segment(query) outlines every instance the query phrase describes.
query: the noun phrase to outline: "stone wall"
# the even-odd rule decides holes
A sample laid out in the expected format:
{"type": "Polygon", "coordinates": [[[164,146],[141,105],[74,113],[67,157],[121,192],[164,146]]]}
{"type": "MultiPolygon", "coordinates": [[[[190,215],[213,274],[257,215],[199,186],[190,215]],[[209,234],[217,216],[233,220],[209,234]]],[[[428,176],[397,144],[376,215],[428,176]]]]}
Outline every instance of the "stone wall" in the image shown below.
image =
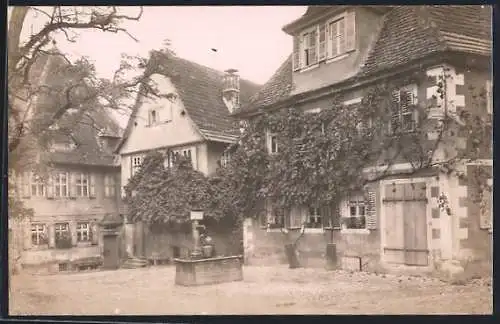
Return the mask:
{"type": "MultiPolygon", "coordinates": [[[[350,257],[354,256],[362,258],[363,270],[372,270],[379,269],[380,254],[380,239],[378,230],[362,231],[343,231],[339,229],[334,229],[316,233],[310,233],[306,232],[297,242],[297,248],[299,261],[303,267],[324,267],[326,264],[326,247],[328,243],[332,243],[336,244],[338,260],[338,266],[342,266],[341,262],[342,256],[346,256],[350,257]]],[[[259,226],[258,222],[247,220],[245,230],[245,263],[252,265],[267,265],[286,264],[287,262],[284,245],[294,242],[300,234],[298,230],[285,234],[276,230],[267,230],[259,226]]]]}
{"type": "MultiPolygon", "coordinates": [[[[145,257],[149,259],[159,258],[166,259],[172,259],[177,257],[184,258],[188,257],[190,252],[194,248],[194,243],[191,232],[179,232],[175,233],[171,232],[152,230],[147,226],[136,225],[134,227],[133,249],[135,255],[145,257]]],[[[229,256],[242,254],[240,246],[240,239],[231,233],[219,231],[220,232],[209,231],[209,235],[212,237],[215,250],[217,256],[229,256]]]]}

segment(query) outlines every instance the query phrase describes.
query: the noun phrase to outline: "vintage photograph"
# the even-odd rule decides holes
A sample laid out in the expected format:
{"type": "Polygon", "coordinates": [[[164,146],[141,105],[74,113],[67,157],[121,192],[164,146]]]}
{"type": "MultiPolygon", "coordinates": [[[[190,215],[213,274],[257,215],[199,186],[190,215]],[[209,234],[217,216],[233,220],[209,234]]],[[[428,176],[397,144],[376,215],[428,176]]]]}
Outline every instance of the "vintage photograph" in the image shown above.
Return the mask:
{"type": "Polygon", "coordinates": [[[493,314],[493,182],[492,5],[345,5],[317,6],[8,6],[8,213],[9,315],[182,315],[379,314],[493,314]]]}

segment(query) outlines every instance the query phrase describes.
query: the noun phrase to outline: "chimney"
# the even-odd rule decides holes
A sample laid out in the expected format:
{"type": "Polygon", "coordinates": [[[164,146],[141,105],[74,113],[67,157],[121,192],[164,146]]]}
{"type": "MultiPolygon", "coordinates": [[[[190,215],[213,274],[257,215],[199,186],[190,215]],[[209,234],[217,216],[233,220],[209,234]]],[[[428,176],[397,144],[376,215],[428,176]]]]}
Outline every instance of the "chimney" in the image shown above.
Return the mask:
{"type": "Polygon", "coordinates": [[[239,100],[240,90],[240,78],[238,74],[236,69],[227,69],[223,78],[223,99],[229,111],[232,112],[236,109],[238,109],[240,104],[239,100]]]}

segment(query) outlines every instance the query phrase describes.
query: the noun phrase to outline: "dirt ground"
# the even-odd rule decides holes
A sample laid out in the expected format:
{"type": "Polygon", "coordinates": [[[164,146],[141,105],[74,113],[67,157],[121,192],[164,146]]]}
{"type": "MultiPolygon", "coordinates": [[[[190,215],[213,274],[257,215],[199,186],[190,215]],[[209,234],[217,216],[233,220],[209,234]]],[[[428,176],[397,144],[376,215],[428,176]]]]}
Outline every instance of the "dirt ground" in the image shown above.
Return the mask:
{"type": "Polygon", "coordinates": [[[490,280],[480,280],[464,285],[451,285],[438,280],[419,277],[384,275],[315,269],[289,269],[285,266],[273,267],[244,267],[244,281],[199,287],[181,287],[174,284],[175,269],[170,266],[139,269],[48,275],[16,275],[11,278],[11,296],[8,309],[11,315],[153,315],[281,314],[492,314],[492,289],[490,280]]]}

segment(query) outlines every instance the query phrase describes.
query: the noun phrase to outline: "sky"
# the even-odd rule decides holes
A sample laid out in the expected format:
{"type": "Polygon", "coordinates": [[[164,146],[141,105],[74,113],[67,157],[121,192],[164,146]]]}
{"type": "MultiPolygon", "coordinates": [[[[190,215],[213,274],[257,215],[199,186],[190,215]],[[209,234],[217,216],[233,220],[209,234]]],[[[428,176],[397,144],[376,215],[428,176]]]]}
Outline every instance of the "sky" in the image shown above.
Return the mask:
{"type": "MultiPolygon", "coordinates": [[[[126,21],[123,26],[139,41],[136,42],[125,34],[118,34],[87,30],[79,31],[78,43],[68,43],[62,34],[56,37],[58,48],[74,57],[86,56],[93,61],[100,76],[110,77],[119,64],[121,53],[146,56],[149,50],[160,48],[165,39],[169,39],[173,50],[179,56],[222,71],[231,68],[238,69],[241,77],[263,85],[272,75],[292,51],[292,38],[281,30],[283,26],[301,16],[307,8],[302,6],[165,6],[163,7],[144,7],[144,12],[140,21],[126,21]]],[[[28,35],[32,27],[35,32],[41,27],[41,15],[32,13],[27,19],[23,34],[28,35]]],[[[135,14],[139,12],[138,7],[121,7],[120,11],[135,14]]]]}

